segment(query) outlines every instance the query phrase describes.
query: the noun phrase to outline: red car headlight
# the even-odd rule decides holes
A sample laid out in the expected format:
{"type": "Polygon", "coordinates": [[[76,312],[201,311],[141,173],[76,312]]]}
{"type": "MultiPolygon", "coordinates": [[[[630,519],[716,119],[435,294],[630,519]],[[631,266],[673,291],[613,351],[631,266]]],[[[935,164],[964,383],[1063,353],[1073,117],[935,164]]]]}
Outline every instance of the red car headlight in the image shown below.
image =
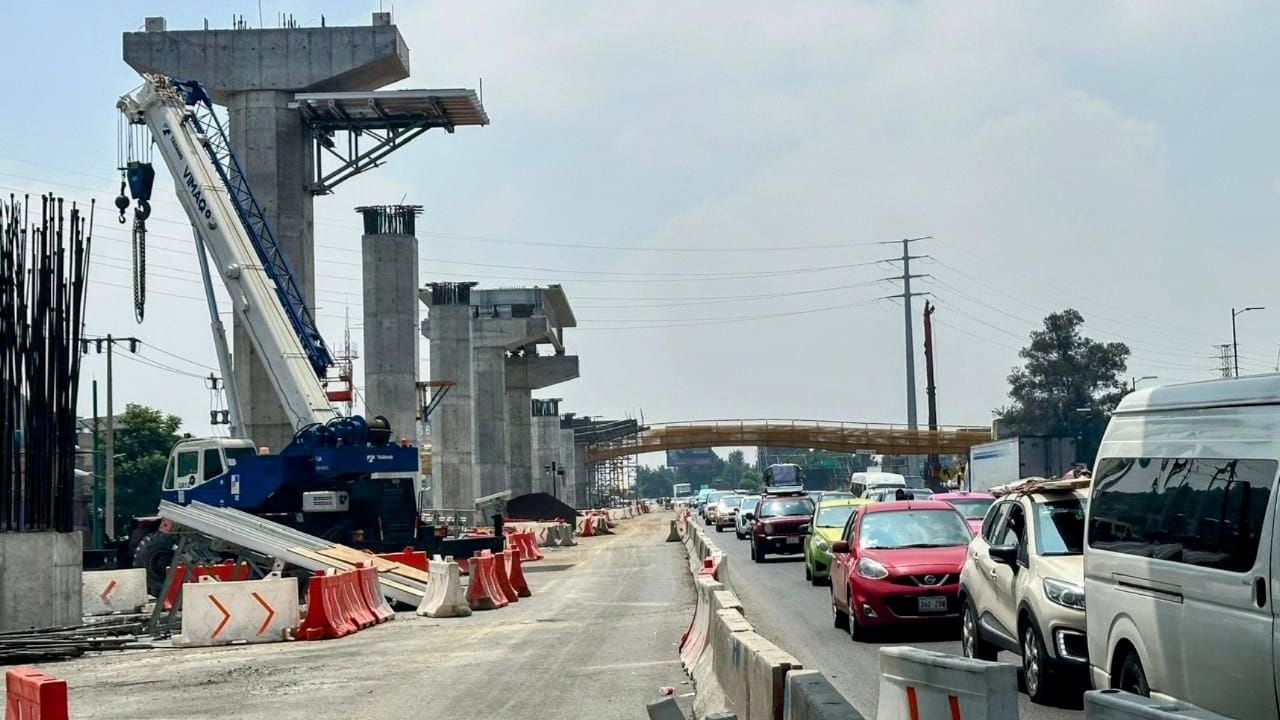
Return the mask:
{"type": "Polygon", "coordinates": [[[855,570],[856,574],[864,578],[871,580],[878,580],[886,578],[889,574],[886,568],[880,563],[872,559],[864,557],[859,559],[856,565],[855,570]]]}

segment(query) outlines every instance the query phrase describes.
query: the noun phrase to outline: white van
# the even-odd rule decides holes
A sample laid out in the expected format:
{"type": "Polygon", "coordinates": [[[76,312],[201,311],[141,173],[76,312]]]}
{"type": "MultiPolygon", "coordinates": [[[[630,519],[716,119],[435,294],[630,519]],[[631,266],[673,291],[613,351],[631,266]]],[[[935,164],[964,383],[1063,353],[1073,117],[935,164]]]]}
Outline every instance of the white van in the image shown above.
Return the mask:
{"type": "Polygon", "coordinates": [[[868,491],[885,488],[894,489],[907,487],[906,479],[902,474],[874,471],[853,473],[850,478],[849,491],[856,497],[865,497],[868,491]]]}
{"type": "Polygon", "coordinates": [[[1094,688],[1119,688],[1164,700],[1179,699],[1229,717],[1268,720],[1278,719],[1276,652],[1280,652],[1279,573],[1272,573],[1272,560],[1280,561],[1276,523],[1276,481],[1280,458],[1280,374],[1235,380],[1223,380],[1150,388],[1126,396],[1112,416],[1095,464],[1084,557],[1089,661],[1094,688]]]}

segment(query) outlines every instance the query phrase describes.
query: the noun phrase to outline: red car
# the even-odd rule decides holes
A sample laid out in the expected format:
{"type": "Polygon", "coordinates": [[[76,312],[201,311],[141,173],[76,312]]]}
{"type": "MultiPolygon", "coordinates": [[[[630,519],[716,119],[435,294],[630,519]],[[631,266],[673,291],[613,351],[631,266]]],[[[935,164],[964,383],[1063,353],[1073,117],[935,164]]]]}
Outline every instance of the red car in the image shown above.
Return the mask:
{"type": "Polygon", "coordinates": [[[872,628],[881,626],[958,621],[960,616],[959,577],[971,535],[962,515],[946,502],[929,500],[883,502],[860,507],[846,524],[841,540],[833,544],[834,563],[831,570],[831,597],[834,625],[849,632],[854,639],[860,639],[872,628]]]}
{"type": "Polygon", "coordinates": [[[946,502],[951,505],[964,516],[967,524],[975,536],[980,533],[981,527],[987,511],[995,499],[994,495],[980,492],[954,491],[935,495],[930,499],[946,502]]]}
{"type": "Polygon", "coordinates": [[[751,558],[756,562],[762,562],[768,553],[802,554],[814,511],[813,501],[804,494],[763,495],[755,507],[751,537],[751,558]]]}

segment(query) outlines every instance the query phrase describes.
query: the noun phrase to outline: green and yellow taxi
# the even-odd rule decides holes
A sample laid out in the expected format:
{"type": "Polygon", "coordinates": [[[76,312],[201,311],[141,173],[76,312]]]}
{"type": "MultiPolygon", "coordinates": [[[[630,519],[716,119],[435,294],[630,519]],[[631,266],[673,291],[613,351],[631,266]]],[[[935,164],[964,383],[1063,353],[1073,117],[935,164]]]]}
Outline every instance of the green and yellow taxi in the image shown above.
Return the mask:
{"type": "Polygon", "coordinates": [[[826,496],[816,504],[804,546],[805,578],[815,585],[827,584],[830,576],[830,570],[833,560],[831,545],[840,538],[847,521],[858,506],[869,504],[871,500],[864,498],[826,496]]]}

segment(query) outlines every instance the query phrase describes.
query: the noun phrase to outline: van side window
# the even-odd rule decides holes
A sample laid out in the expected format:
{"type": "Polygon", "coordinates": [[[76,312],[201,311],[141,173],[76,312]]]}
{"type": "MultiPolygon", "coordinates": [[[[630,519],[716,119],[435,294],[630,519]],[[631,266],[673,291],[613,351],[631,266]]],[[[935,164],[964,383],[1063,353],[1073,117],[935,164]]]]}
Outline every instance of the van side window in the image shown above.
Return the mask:
{"type": "Polygon", "coordinates": [[[1184,458],[1105,458],[1095,473],[1089,519],[1088,541],[1091,548],[1237,572],[1252,570],[1278,466],[1277,460],[1184,458]]]}

